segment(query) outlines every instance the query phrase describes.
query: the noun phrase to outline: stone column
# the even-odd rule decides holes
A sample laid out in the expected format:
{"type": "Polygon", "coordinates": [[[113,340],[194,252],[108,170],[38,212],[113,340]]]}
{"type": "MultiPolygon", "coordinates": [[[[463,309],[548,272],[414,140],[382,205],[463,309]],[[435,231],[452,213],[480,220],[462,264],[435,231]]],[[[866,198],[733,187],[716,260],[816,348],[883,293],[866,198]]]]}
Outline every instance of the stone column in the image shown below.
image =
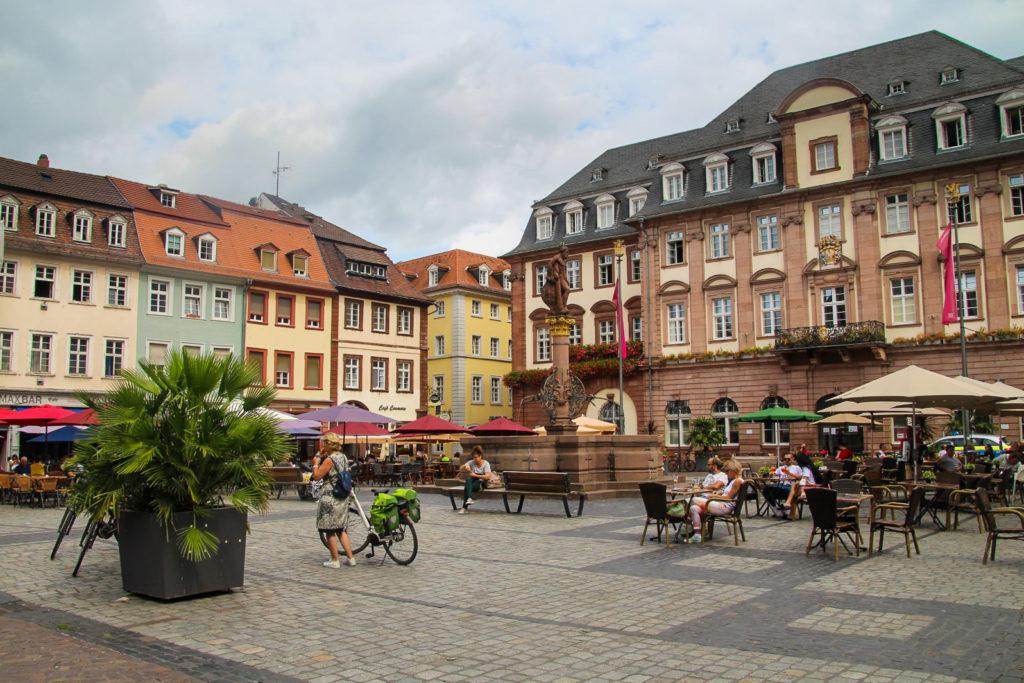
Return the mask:
{"type": "Polygon", "coordinates": [[[555,417],[547,428],[548,433],[575,432],[576,426],[571,420],[569,413],[568,392],[569,368],[569,332],[574,320],[571,316],[557,315],[546,318],[545,322],[549,328],[552,346],[552,363],[557,384],[555,395],[555,417]]]}
{"type": "Polygon", "coordinates": [[[937,243],[940,231],[936,205],[939,201],[934,189],[917,189],[913,197],[919,243],[918,250],[921,260],[921,283],[924,330],[925,334],[933,334],[943,330],[941,315],[943,304],[943,284],[942,273],[937,256],[937,243]]]}
{"type": "Polygon", "coordinates": [[[851,210],[854,226],[847,238],[854,241],[860,277],[860,295],[857,299],[859,313],[858,322],[876,320],[885,323],[884,309],[885,287],[877,267],[880,257],[880,239],[876,220],[877,214],[877,205],[874,197],[867,193],[860,193],[853,198],[851,210]]]}

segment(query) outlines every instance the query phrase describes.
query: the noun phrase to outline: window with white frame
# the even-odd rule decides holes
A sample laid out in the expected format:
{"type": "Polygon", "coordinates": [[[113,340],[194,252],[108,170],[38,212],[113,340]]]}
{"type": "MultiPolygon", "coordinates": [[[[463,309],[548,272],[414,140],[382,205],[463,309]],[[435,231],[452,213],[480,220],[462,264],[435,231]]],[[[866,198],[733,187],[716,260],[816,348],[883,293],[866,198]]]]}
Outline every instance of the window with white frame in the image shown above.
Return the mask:
{"type": "Polygon", "coordinates": [[[183,353],[187,355],[195,357],[201,355],[203,352],[203,344],[186,343],[182,343],[180,348],[183,353]]]}
{"type": "Polygon", "coordinates": [[[437,286],[439,282],[439,269],[435,266],[431,266],[428,270],[428,286],[431,287],[437,286]]]}
{"type": "Polygon", "coordinates": [[[551,341],[549,329],[546,327],[538,327],[535,332],[536,340],[536,362],[547,362],[551,360],[551,341]]]}
{"type": "Polygon", "coordinates": [[[739,424],[736,420],[739,414],[738,406],[731,398],[723,397],[715,401],[712,406],[711,415],[715,419],[719,429],[725,437],[725,441],[726,445],[737,445],[739,441],[739,424]]]}
{"type": "Polygon", "coordinates": [[[111,378],[117,376],[123,366],[125,349],[125,343],[123,340],[111,339],[106,339],[104,346],[104,377],[111,378]]]}
{"type": "Polygon", "coordinates": [[[344,388],[351,390],[358,390],[360,386],[360,357],[348,356],[344,358],[344,388]]]}
{"type": "Polygon", "coordinates": [[[638,189],[633,189],[627,195],[629,203],[629,216],[633,216],[640,212],[645,205],[648,193],[646,190],[638,189]]]}
{"type": "MultiPolygon", "coordinates": [[[[233,354],[233,348],[229,346],[211,346],[211,354],[218,359],[225,359],[229,357],[233,354]]],[[[309,366],[309,358],[307,361],[307,373],[309,366]]]]}
{"type": "Polygon", "coordinates": [[[641,280],[642,276],[641,251],[638,249],[634,249],[630,251],[629,260],[629,280],[633,282],[638,282],[641,280]]]}
{"type": "Polygon", "coordinates": [[[83,376],[87,374],[88,368],[88,360],[89,338],[78,336],[70,336],[68,342],[69,342],[68,353],[68,364],[67,375],[83,376]]]}
{"type": "Polygon", "coordinates": [[[396,391],[401,392],[407,392],[411,391],[412,361],[406,360],[398,360],[396,363],[396,391]]]}
{"type": "Polygon", "coordinates": [[[539,241],[548,240],[552,238],[553,234],[553,222],[551,212],[536,216],[536,239],[539,241]]]}
{"type": "MultiPolygon", "coordinates": [[[[777,446],[789,444],[790,439],[790,423],[781,421],[770,421],[762,424],[762,445],[777,446]]],[[[790,408],[789,404],[784,398],[777,396],[769,396],[762,401],[761,408],[763,410],[774,408],[790,408]]]]}
{"type": "Polygon", "coordinates": [[[1001,129],[1002,138],[1012,138],[1024,135],[1024,89],[1016,89],[1005,93],[996,99],[996,105],[1000,108],[1001,129]]]}
{"type": "Polygon", "coordinates": [[[547,267],[544,265],[537,265],[535,271],[536,281],[535,283],[536,291],[539,295],[546,283],[547,275],[547,267]]]}
{"type": "Polygon", "coordinates": [[[371,325],[372,332],[383,333],[388,332],[388,313],[389,307],[385,304],[374,303],[372,306],[371,325]]]}
{"type": "Polygon", "coordinates": [[[577,234],[583,232],[583,212],[582,205],[577,201],[573,201],[564,208],[565,224],[565,231],[567,235],[577,234]]]}
{"type": "Polygon", "coordinates": [[[975,319],[979,318],[979,301],[978,296],[976,271],[972,270],[965,270],[960,273],[960,277],[956,283],[958,314],[962,314],[965,319],[975,319]]]}
{"type": "Polygon", "coordinates": [[[598,343],[613,343],[616,337],[615,330],[615,322],[611,319],[607,319],[598,321],[598,343]]]}
{"type": "Polygon", "coordinates": [[[690,420],[692,415],[688,402],[684,400],[673,400],[668,402],[665,413],[666,417],[665,445],[672,447],[688,447],[688,437],[690,420]]]}
{"type": "Polygon", "coordinates": [[[706,173],[706,185],[708,193],[715,193],[724,191],[729,189],[729,166],[728,159],[725,155],[718,153],[710,156],[704,162],[706,173]]]}
{"type": "Polygon", "coordinates": [[[362,329],[362,301],[358,300],[346,300],[345,305],[345,327],[348,329],[362,329]]]}
{"type": "Polygon", "coordinates": [[[169,208],[176,208],[176,194],[171,192],[161,191],[159,193],[159,199],[161,206],[169,208]]]}
{"type": "Polygon", "coordinates": [[[404,335],[408,335],[412,333],[412,309],[402,307],[397,308],[397,334],[404,335]]]}
{"type": "Polygon", "coordinates": [[[93,214],[85,210],[79,210],[73,215],[72,236],[72,240],[76,242],[88,243],[91,242],[93,219],[93,214]]]}
{"type": "Polygon", "coordinates": [[[228,321],[232,319],[232,308],[233,290],[230,288],[218,287],[214,287],[213,294],[213,304],[212,319],[222,321],[228,321]]]}
{"type": "Polygon", "coordinates": [[[818,234],[819,240],[828,237],[842,238],[841,204],[831,204],[818,207],[817,215],[818,221],[818,234]]]}
{"type": "Polygon", "coordinates": [[[580,259],[573,259],[566,262],[566,276],[570,289],[577,290],[582,288],[581,263],[580,259]]]}
{"type": "Polygon", "coordinates": [[[846,327],[847,323],[847,317],[846,296],[845,287],[840,286],[836,287],[825,287],[821,289],[822,305],[822,315],[823,325],[828,328],[846,327]]]}
{"type": "Polygon", "coordinates": [[[758,246],[758,250],[762,252],[779,250],[781,246],[777,215],[773,214],[758,216],[756,221],[757,225],[758,246]]]}
{"type": "Polygon", "coordinates": [[[630,316],[629,322],[630,330],[630,341],[642,341],[643,337],[643,331],[642,320],[639,315],[630,316]]]}
{"type": "Polygon", "coordinates": [[[671,303],[666,306],[666,311],[668,344],[685,344],[687,340],[686,329],[686,316],[685,305],[682,303],[671,303]]]}
{"type": "Polygon", "coordinates": [[[490,340],[489,352],[491,357],[496,358],[499,356],[500,339],[496,337],[491,337],[490,340]]]}
{"type": "Polygon", "coordinates": [[[157,367],[163,367],[165,363],[170,350],[168,343],[160,342],[149,342],[147,348],[147,359],[149,363],[157,367]]]}
{"type": "Polygon", "coordinates": [[[17,262],[4,260],[0,266],[0,294],[11,295],[16,295],[17,291],[16,281],[17,269],[17,262]]]}
{"type": "Polygon", "coordinates": [[[775,182],[777,180],[775,151],[764,153],[753,156],[753,180],[754,184],[762,184],[775,182]]]}
{"type": "Polygon", "coordinates": [[[482,305],[481,301],[477,300],[471,300],[471,315],[474,317],[482,317],[482,305]]]}
{"type": "Polygon", "coordinates": [[[885,206],[886,234],[897,234],[910,232],[912,228],[910,214],[909,193],[905,192],[889,194],[884,197],[885,206]]]}
{"type": "Polygon", "coordinates": [[[432,381],[433,393],[438,402],[443,403],[445,399],[445,375],[434,375],[432,381]]]}
{"type": "Polygon", "coordinates": [[[814,163],[814,171],[818,172],[836,169],[838,167],[837,162],[837,140],[833,138],[813,144],[814,163]]]}
{"type": "Polygon", "coordinates": [[[16,231],[18,226],[18,217],[20,204],[18,200],[11,196],[6,196],[0,200],[0,225],[4,230],[11,231],[16,231]]]}
{"type": "Polygon", "coordinates": [[[471,402],[475,404],[483,404],[483,377],[478,375],[471,376],[471,402]]]}
{"type": "Polygon", "coordinates": [[[446,339],[444,335],[436,335],[434,341],[434,348],[435,356],[442,356],[445,354],[446,346],[446,339]]]}
{"type": "Polygon", "coordinates": [[[761,323],[763,336],[773,336],[777,334],[782,327],[782,299],[781,292],[765,292],[760,294],[761,323]]]}
{"type": "Polygon", "coordinates": [[[1012,216],[1024,216],[1024,174],[1018,174],[1009,177],[1008,182],[1010,198],[1010,212],[1012,216]]]}
{"type": "Polygon", "coordinates": [[[275,353],[275,358],[274,362],[275,368],[275,387],[291,388],[292,383],[291,377],[292,373],[292,362],[293,358],[290,354],[280,353],[275,353]]]}
{"type": "Polygon", "coordinates": [[[490,319],[495,320],[500,320],[500,306],[495,303],[489,303],[489,315],[490,319]]]}
{"type": "Polygon", "coordinates": [[[957,149],[964,146],[967,142],[966,109],[962,104],[950,102],[936,109],[932,116],[935,122],[937,139],[937,146],[939,150],[957,149]]]}
{"type": "Polygon", "coordinates": [[[198,255],[200,260],[210,262],[216,261],[217,245],[216,239],[210,236],[203,236],[198,241],[198,255]]]}
{"type": "Polygon", "coordinates": [[[478,270],[478,282],[480,286],[485,287],[489,287],[490,277],[490,269],[485,265],[481,265],[478,270]]]}
{"type": "Polygon", "coordinates": [[[511,359],[513,355],[513,343],[511,339],[507,342],[507,356],[510,360],[511,359]]]}
{"type": "Polygon", "coordinates": [[[684,195],[684,177],[685,169],[680,163],[669,164],[662,168],[662,175],[663,193],[664,201],[676,201],[682,199],[684,195]]]}
{"type": "Polygon", "coordinates": [[[597,256],[597,274],[598,286],[604,286],[613,284],[614,280],[614,272],[613,265],[614,257],[610,254],[606,254],[597,256]]]}
{"type": "Polygon", "coordinates": [[[445,317],[446,313],[446,303],[444,300],[435,302],[435,317],[440,318],[445,317]]]}
{"type": "Polygon", "coordinates": [[[916,310],[914,281],[912,277],[899,277],[890,279],[892,322],[895,325],[916,323],[916,310]]]}
{"type": "Polygon", "coordinates": [[[582,344],[582,333],[580,324],[575,320],[570,326],[568,338],[568,343],[571,345],[578,345],[582,344]]]}
{"type": "Polygon", "coordinates": [[[959,81],[959,69],[954,67],[947,67],[940,72],[940,85],[945,85],[959,81]]]}
{"type": "Polygon", "coordinates": [[[33,333],[31,339],[29,361],[29,372],[35,374],[47,374],[51,373],[51,368],[53,335],[49,334],[33,333]]]}
{"type": "Polygon", "coordinates": [[[482,337],[479,335],[471,335],[471,355],[478,356],[481,354],[482,342],[482,337]]]}
{"type": "Polygon", "coordinates": [[[128,305],[128,276],[121,274],[108,274],[107,303],[108,306],[124,307],[128,305]]]}
{"type": "Polygon", "coordinates": [[[183,286],[183,316],[187,318],[195,318],[197,319],[202,317],[202,308],[203,286],[195,283],[185,283],[183,286]]]}
{"type": "Polygon", "coordinates": [[[171,230],[166,232],[164,237],[165,253],[170,256],[177,257],[182,257],[184,254],[184,234],[176,230],[171,230]]]}
{"type": "Polygon", "coordinates": [[[501,405],[502,401],[502,392],[501,377],[490,377],[490,401],[491,405],[501,405]]]}
{"type": "Polygon", "coordinates": [[[266,320],[267,308],[267,294],[263,292],[258,292],[250,291],[248,295],[248,303],[247,320],[253,323],[264,324],[266,320]]]}
{"type": "Polygon", "coordinates": [[[306,297],[305,302],[306,302],[305,309],[305,328],[312,330],[319,330],[323,329],[324,300],[306,297]]]}
{"type": "Polygon", "coordinates": [[[597,214],[597,226],[599,229],[612,227],[614,223],[615,201],[611,196],[607,195],[598,199],[596,204],[597,214]]]}
{"type": "Polygon", "coordinates": [[[108,231],[107,240],[109,246],[118,247],[122,248],[126,246],[127,227],[125,221],[119,217],[114,217],[108,220],[108,231]]]}
{"type": "Polygon", "coordinates": [[[902,80],[897,80],[889,83],[887,87],[887,96],[895,96],[904,94],[907,92],[906,87],[906,81],[902,80]]]}
{"type": "Polygon", "coordinates": [[[514,395],[514,391],[512,387],[508,387],[507,392],[507,404],[510,406],[514,405],[513,399],[514,395]]]}
{"type": "Polygon", "coordinates": [[[511,270],[505,270],[502,274],[502,284],[503,288],[507,291],[511,291],[512,287],[512,274],[511,270]]]}
{"type": "Polygon", "coordinates": [[[666,248],[666,265],[681,264],[685,262],[685,246],[684,233],[681,231],[673,231],[666,234],[665,240],[666,248]]]}
{"type": "Polygon", "coordinates": [[[297,277],[305,278],[309,276],[309,257],[302,254],[295,254],[292,258],[293,275],[297,277]]]}
{"type": "Polygon", "coordinates": [[[970,185],[967,183],[959,183],[957,187],[959,193],[958,198],[954,201],[947,199],[947,205],[948,219],[950,223],[959,224],[973,223],[973,215],[972,211],[970,185]]]}
{"type": "Polygon", "coordinates": [[[72,276],[72,284],[71,301],[77,303],[92,303],[93,273],[89,271],[74,270],[72,276]]]}
{"type": "Polygon", "coordinates": [[[54,299],[56,268],[52,266],[37,265],[35,271],[35,277],[33,291],[33,297],[45,299],[54,299]]]}
{"type": "Polygon", "coordinates": [[[378,391],[383,391],[387,390],[387,363],[386,359],[380,358],[375,358],[371,360],[371,390],[378,391]]]}
{"type": "Polygon", "coordinates": [[[713,338],[716,340],[729,339],[733,337],[733,304],[731,296],[712,298],[713,330],[713,338]]]}
{"type": "Polygon", "coordinates": [[[729,224],[712,224],[709,229],[710,239],[710,258],[724,258],[730,256],[731,252],[730,237],[730,229],[729,224]]]}
{"type": "Polygon", "coordinates": [[[56,209],[52,204],[44,203],[37,207],[36,212],[35,231],[37,235],[44,237],[55,237],[56,213],[56,209]]]}
{"type": "Polygon", "coordinates": [[[1018,265],[1015,270],[1016,274],[1016,291],[1018,307],[1018,314],[1024,314],[1024,265],[1018,265]]]}
{"type": "Polygon", "coordinates": [[[13,331],[0,331],[0,372],[8,373],[13,371],[13,331]]]}
{"type": "Polygon", "coordinates": [[[168,306],[170,282],[165,280],[151,279],[149,283],[149,313],[156,314],[169,314],[168,306]]]}

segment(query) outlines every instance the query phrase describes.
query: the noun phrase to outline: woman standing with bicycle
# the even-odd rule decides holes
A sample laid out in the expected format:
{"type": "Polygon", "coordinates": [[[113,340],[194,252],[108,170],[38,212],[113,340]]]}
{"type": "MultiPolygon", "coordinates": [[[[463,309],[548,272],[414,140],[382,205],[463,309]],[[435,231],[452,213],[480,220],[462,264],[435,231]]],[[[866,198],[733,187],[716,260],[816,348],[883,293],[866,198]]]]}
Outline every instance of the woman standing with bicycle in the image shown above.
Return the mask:
{"type": "Polygon", "coordinates": [[[334,487],[341,472],[348,471],[349,465],[346,457],[341,451],[341,439],[337,434],[329,433],[324,438],[324,445],[318,454],[324,456],[324,460],[314,467],[311,478],[315,481],[323,480],[324,484],[317,511],[317,529],[326,534],[331,558],[322,565],[326,567],[337,568],[341,567],[338,545],[339,541],[346,554],[348,565],[352,566],[356,564],[351,548],[350,540],[347,531],[349,519],[349,509],[351,494],[343,500],[336,499],[333,494],[334,487]]]}

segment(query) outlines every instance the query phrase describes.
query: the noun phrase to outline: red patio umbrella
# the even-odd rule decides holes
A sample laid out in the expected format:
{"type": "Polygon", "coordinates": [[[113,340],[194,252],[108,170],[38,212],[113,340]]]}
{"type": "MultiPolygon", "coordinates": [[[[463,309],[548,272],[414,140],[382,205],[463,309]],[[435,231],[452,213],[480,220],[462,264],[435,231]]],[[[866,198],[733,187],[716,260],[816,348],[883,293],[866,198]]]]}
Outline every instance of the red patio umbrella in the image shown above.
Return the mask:
{"type": "Polygon", "coordinates": [[[480,436],[536,436],[536,432],[505,417],[499,417],[489,422],[484,424],[470,429],[472,434],[480,436]]]}
{"type": "Polygon", "coordinates": [[[48,426],[58,419],[76,414],[71,410],[52,405],[46,404],[19,411],[14,411],[14,415],[8,415],[2,419],[7,425],[30,426],[46,426],[44,433],[44,444],[48,443],[48,426]]]}
{"type": "Polygon", "coordinates": [[[403,425],[394,430],[394,433],[409,435],[434,435],[449,434],[472,433],[469,429],[432,415],[426,415],[403,425]]]}
{"type": "Polygon", "coordinates": [[[90,408],[81,411],[75,412],[70,415],[52,421],[50,425],[74,425],[78,426],[95,425],[99,424],[98,418],[96,417],[95,410],[90,408]]]}

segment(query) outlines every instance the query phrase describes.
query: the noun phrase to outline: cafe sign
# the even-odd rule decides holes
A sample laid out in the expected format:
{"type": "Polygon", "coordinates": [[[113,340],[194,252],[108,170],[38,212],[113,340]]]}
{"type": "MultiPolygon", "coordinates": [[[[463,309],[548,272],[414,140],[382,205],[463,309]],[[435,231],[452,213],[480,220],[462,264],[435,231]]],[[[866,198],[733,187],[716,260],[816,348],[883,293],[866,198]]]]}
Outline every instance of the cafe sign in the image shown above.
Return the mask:
{"type": "Polygon", "coordinates": [[[15,407],[36,406],[48,404],[69,407],[83,407],[82,403],[70,395],[62,394],[50,394],[39,392],[0,391],[0,406],[15,407]]]}

